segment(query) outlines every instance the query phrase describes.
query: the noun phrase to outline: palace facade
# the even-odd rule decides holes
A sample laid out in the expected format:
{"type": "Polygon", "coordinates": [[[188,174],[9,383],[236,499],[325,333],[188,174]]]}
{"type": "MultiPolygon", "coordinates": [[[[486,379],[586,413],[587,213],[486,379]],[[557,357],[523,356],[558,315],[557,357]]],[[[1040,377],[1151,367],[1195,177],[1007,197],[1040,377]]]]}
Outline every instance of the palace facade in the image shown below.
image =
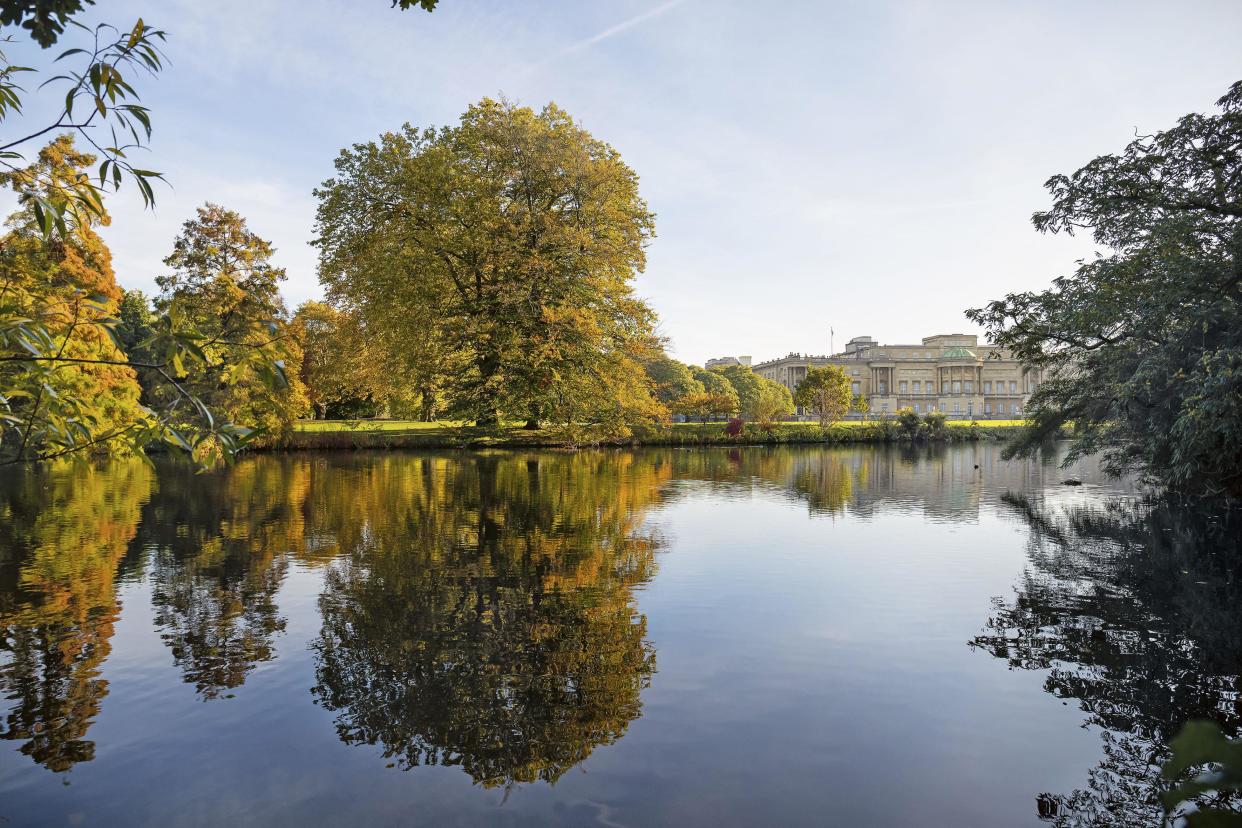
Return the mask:
{"type": "Polygon", "coordinates": [[[980,345],[975,335],[951,334],[924,337],[919,344],[881,345],[870,337],[856,337],[848,342],[843,352],[830,355],[789,354],[785,357],[756,364],[752,370],[795,391],[810,367],[840,366],[850,378],[853,392],[867,397],[872,414],[892,413],[907,407],[921,414],[938,410],[951,417],[969,417],[981,419],[1007,419],[1021,416],[1030,395],[1040,381],[1039,370],[1019,363],[1008,350],[985,343],[980,345]]]}

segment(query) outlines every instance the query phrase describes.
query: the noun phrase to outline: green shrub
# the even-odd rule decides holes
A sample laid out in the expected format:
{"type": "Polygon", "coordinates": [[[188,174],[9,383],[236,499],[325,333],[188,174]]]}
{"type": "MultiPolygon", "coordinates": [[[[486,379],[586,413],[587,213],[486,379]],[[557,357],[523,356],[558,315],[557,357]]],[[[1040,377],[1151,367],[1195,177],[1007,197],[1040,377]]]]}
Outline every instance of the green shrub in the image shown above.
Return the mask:
{"type": "Polygon", "coordinates": [[[919,414],[915,412],[909,407],[898,410],[896,420],[899,428],[903,436],[912,440],[918,436],[921,429],[922,423],[919,414]]]}
{"type": "Polygon", "coordinates": [[[931,439],[941,440],[947,438],[947,417],[943,412],[935,411],[931,411],[924,415],[923,421],[928,437],[931,439]]]}

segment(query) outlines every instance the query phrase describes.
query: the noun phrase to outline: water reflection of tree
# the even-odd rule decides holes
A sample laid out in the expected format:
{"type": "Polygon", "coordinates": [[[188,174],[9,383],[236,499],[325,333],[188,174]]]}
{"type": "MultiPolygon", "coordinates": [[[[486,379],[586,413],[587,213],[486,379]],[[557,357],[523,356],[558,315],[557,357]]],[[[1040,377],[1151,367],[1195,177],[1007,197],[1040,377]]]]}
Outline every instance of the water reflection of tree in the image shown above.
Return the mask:
{"type": "Polygon", "coordinates": [[[675,476],[679,479],[697,482],[715,490],[758,489],[796,499],[805,503],[812,514],[838,514],[844,511],[854,490],[854,480],[860,468],[854,457],[823,450],[792,450],[788,448],[752,448],[743,449],[714,449],[674,452],[670,456],[675,476]]]}
{"type": "Polygon", "coordinates": [[[316,700],[335,713],[338,733],[345,742],[382,745],[386,756],[405,769],[424,764],[460,765],[476,782],[489,786],[555,780],[599,746],[618,739],[640,712],[640,693],[654,670],[654,652],[645,639],[646,619],[633,608],[632,591],[653,576],[658,537],[642,528],[644,512],[669,470],[664,459],[621,454],[583,454],[575,456],[485,456],[366,467],[351,482],[354,497],[367,503],[392,504],[396,512],[343,540],[344,556],[330,566],[321,605],[324,625],[318,642],[316,700]]]}
{"type": "Polygon", "coordinates": [[[137,461],[112,463],[105,471],[80,463],[23,472],[0,485],[0,690],[9,709],[0,727],[0,738],[22,741],[21,752],[53,771],[67,771],[77,762],[93,759],[95,743],[85,738],[108,688],[99,670],[110,652],[113,627],[120,609],[114,584],[118,569],[136,532],[141,505],[151,491],[153,475],[145,465],[137,461]]]}
{"type": "Polygon", "coordinates": [[[216,698],[241,685],[257,664],[275,658],[274,639],[286,626],[274,599],[287,571],[289,555],[302,550],[305,518],[302,510],[309,484],[310,464],[303,459],[251,458],[213,474],[195,474],[191,468],[167,468],[160,478],[159,491],[145,510],[139,541],[151,551],[150,572],[157,625],[185,679],[206,699],[216,698]]]}
{"type": "Polygon", "coordinates": [[[1031,526],[1029,554],[1032,566],[1017,587],[1015,600],[997,602],[995,614],[972,644],[1006,660],[1014,668],[1048,670],[1045,689],[1058,698],[1077,699],[1089,724],[1102,728],[1104,759],[1090,774],[1086,787],[1067,795],[1044,794],[1038,799],[1041,816],[1060,825],[1123,826],[1161,824],[1159,765],[1167,756],[1166,744],[1188,718],[1210,718],[1235,734],[1242,729],[1242,612],[1242,533],[1235,517],[1219,510],[1180,508],[1167,504],[1111,504],[1106,508],[1067,508],[1058,511],[1014,497],[1010,501],[1031,526]]]}
{"type": "Polygon", "coordinates": [[[977,519],[984,474],[993,486],[999,480],[1018,485],[1042,485],[1042,475],[1029,464],[999,464],[999,446],[972,446],[951,451],[939,443],[926,446],[867,446],[838,449],[819,447],[784,447],[682,451],[671,453],[676,477],[719,492],[758,491],[803,502],[812,515],[837,515],[846,511],[865,519],[875,517],[892,508],[921,510],[931,516],[950,520],[977,519]],[[1017,472],[1024,477],[1012,479],[1017,472]]]}

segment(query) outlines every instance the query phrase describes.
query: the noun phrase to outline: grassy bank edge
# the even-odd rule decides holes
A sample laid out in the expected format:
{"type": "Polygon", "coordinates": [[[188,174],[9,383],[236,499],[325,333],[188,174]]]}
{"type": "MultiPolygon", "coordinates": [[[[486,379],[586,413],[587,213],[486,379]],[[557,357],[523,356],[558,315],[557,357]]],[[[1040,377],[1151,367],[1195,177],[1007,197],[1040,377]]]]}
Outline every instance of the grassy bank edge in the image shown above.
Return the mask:
{"type": "MultiPolygon", "coordinates": [[[[642,446],[713,446],[882,443],[909,441],[891,421],[840,422],[824,429],[813,423],[783,423],[768,429],[749,423],[737,437],[726,435],[723,423],[679,424],[656,431],[619,438],[560,430],[526,430],[516,427],[487,431],[452,424],[440,423],[343,422],[336,428],[322,421],[302,423],[289,440],[273,450],[449,448],[573,448],[583,446],[635,447],[642,446]]],[[[1003,441],[1024,425],[1020,420],[984,423],[952,422],[947,424],[943,435],[924,439],[933,442],[1003,441]]]]}

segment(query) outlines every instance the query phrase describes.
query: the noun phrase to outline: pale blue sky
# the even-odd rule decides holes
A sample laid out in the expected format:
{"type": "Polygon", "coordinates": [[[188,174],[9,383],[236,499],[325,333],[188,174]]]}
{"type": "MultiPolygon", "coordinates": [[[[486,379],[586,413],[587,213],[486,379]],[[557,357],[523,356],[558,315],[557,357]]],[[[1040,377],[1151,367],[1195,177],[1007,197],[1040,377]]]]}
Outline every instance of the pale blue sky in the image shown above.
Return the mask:
{"type": "Polygon", "coordinates": [[[692,363],[727,353],[769,358],[791,351],[827,352],[830,325],[838,348],[854,334],[902,342],[938,332],[972,331],[961,312],[1010,290],[1042,287],[1092,249],[1088,241],[1037,235],[1028,216],[1048,203],[1041,182],[1124,144],[1134,131],[1163,129],[1189,110],[1205,111],[1242,73],[1242,4],[1235,2],[823,2],[784,0],[443,0],[436,13],[390,11],[388,0],[102,0],[91,16],[129,24],[138,15],[170,32],[168,72],[141,88],[155,114],[155,133],[149,166],[166,173],[174,189],[161,191],[156,213],[143,212],[132,191],[110,200],[116,224],[106,232],[121,283],[150,290],[179,224],[205,199],[240,210],[256,232],[273,240],[290,277],[284,291],[291,305],[319,295],[311,237],[315,185],[330,175],[338,148],[401,126],[451,123],[474,99],[501,94],[536,108],[552,99],[618,150],[641,177],[643,194],[657,214],[657,232],[639,288],[659,314],[675,355],[692,363]]]}

